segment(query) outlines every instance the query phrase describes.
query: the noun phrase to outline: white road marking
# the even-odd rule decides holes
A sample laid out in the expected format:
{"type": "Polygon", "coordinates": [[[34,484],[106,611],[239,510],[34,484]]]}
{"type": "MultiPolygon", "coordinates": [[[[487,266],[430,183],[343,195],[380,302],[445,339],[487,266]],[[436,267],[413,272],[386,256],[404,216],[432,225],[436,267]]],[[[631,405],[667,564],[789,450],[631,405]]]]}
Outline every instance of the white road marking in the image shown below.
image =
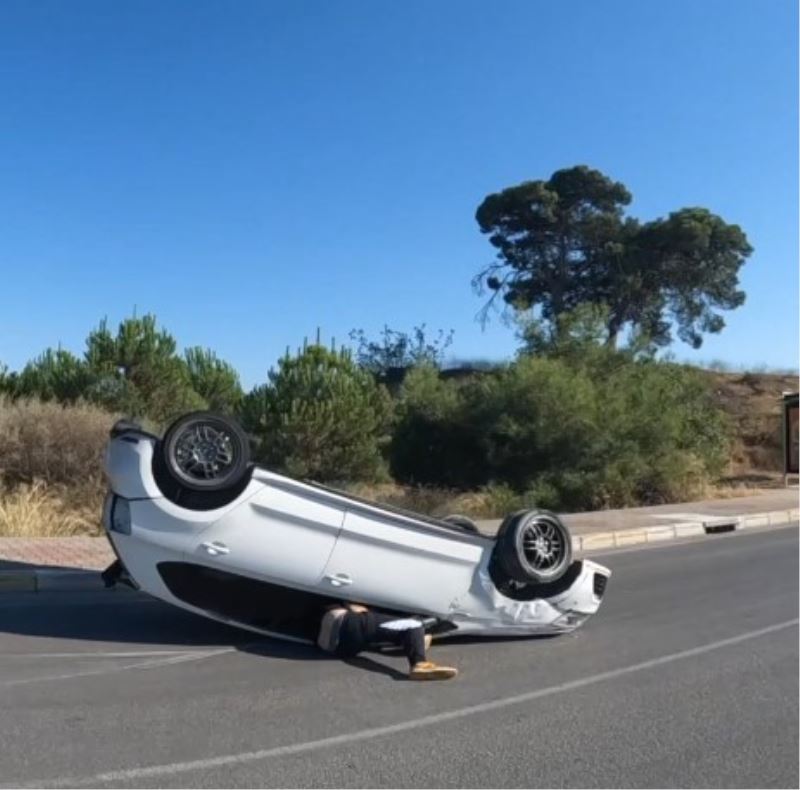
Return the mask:
{"type": "Polygon", "coordinates": [[[435,725],[559,694],[708,653],[782,631],[799,625],[797,618],[696,647],[534,691],[398,723],[328,737],[320,739],[253,751],[195,760],[109,771],[81,777],[64,777],[24,784],[2,785],[6,787],[28,787],[97,786],[102,783],[116,784],[127,781],[253,762],[359,742],[391,735],[425,726],[435,725]]]}
{"type": "Polygon", "coordinates": [[[132,668],[145,669],[158,666],[163,666],[189,662],[233,652],[237,649],[232,647],[230,648],[218,649],[202,652],[195,652],[188,654],[164,658],[142,663],[132,668]]]}
{"type": "Polygon", "coordinates": [[[234,651],[237,648],[226,648],[217,650],[198,652],[176,656],[172,655],[168,658],[146,661],[106,668],[28,678],[0,682],[0,687],[6,687],[26,685],[48,681],[67,680],[82,677],[115,673],[132,669],[147,669],[160,666],[199,660],[234,651]]]}
{"type": "Polygon", "coordinates": [[[95,652],[65,652],[43,653],[6,653],[0,654],[0,659],[5,658],[22,658],[26,659],[37,658],[89,658],[93,657],[106,658],[129,657],[151,657],[171,655],[185,655],[190,652],[208,652],[207,650],[199,651],[189,651],[185,649],[179,650],[137,651],[95,652]]]}

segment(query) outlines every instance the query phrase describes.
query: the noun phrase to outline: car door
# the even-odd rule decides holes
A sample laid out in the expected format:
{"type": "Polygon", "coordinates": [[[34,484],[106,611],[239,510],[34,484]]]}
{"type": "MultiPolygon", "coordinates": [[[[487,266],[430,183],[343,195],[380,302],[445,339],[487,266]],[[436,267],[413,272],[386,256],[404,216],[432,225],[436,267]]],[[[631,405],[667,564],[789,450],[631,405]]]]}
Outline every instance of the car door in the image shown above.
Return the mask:
{"type": "Polygon", "coordinates": [[[325,594],[340,594],[347,599],[398,610],[419,613],[443,614],[460,607],[460,600],[466,597],[483,554],[485,538],[435,528],[394,514],[365,508],[348,508],[340,534],[325,570],[321,586],[325,594]]]}
{"type": "Polygon", "coordinates": [[[342,526],[345,513],[344,505],[311,496],[303,486],[274,476],[250,499],[199,534],[190,558],[205,565],[275,583],[316,589],[342,526]]]}

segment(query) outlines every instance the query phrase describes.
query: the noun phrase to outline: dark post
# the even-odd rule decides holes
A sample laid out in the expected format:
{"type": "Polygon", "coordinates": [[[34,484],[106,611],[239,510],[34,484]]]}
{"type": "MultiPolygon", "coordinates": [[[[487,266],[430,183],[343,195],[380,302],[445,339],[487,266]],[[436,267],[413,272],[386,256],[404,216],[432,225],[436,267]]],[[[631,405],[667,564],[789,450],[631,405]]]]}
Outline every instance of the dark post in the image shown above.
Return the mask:
{"type": "Polygon", "coordinates": [[[800,438],[798,418],[798,393],[783,393],[783,428],[784,482],[786,483],[789,475],[798,475],[800,471],[799,465],[800,445],[800,438]]]}

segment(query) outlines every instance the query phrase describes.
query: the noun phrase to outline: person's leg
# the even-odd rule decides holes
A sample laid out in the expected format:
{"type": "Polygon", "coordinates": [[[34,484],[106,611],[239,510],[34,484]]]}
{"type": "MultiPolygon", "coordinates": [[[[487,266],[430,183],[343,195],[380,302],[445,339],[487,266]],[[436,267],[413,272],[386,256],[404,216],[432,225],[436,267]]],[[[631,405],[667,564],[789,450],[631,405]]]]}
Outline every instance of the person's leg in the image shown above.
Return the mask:
{"type": "Polygon", "coordinates": [[[420,625],[419,627],[397,632],[399,636],[399,642],[402,647],[411,667],[426,660],[425,635],[424,628],[420,625]]]}
{"type": "Polygon", "coordinates": [[[348,612],[343,618],[339,632],[339,639],[336,654],[342,657],[354,657],[369,644],[369,626],[367,621],[368,615],[362,613],[348,612]]]}
{"type": "Polygon", "coordinates": [[[400,630],[384,627],[386,625],[398,620],[399,617],[373,612],[367,614],[366,629],[366,635],[370,643],[375,644],[388,643],[402,648],[411,666],[425,659],[425,634],[422,625],[400,630]]]}
{"type": "Polygon", "coordinates": [[[374,643],[387,642],[394,644],[402,648],[409,662],[410,671],[409,677],[416,680],[427,679],[447,679],[455,676],[457,672],[456,668],[439,666],[432,662],[426,660],[426,636],[422,625],[400,630],[382,627],[398,618],[392,616],[379,614],[371,612],[368,617],[369,640],[374,643]]]}

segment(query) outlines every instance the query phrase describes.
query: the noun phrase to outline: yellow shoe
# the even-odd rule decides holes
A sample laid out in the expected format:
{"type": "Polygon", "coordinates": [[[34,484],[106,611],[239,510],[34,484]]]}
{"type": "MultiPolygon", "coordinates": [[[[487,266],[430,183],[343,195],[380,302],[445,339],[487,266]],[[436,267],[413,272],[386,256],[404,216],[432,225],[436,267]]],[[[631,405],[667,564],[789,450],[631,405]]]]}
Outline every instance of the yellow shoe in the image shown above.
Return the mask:
{"type": "Polygon", "coordinates": [[[418,663],[411,668],[409,675],[410,680],[444,680],[453,678],[457,676],[458,670],[453,667],[441,666],[429,661],[425,661],[418,663]]]}

